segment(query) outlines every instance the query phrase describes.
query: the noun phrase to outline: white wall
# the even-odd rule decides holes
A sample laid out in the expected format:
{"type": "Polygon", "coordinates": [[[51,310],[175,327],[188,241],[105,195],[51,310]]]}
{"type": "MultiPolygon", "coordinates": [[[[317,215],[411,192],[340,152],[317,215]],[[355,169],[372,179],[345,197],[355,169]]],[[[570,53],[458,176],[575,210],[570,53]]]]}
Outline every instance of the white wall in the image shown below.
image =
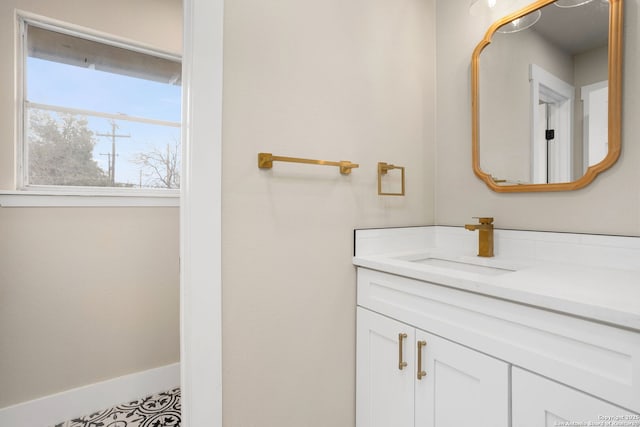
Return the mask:
{"type": "Polygon", "coordinates": [[[0,391],[0,407],[18,403],[126,374],[175,363],[178,359],[178,241],[176,208],[170,208],[38,208],[0,208],[0,376],[3,385],[0,391]]]}
{"type": "Polygon", "coordinates": [[[583,189],[571,192],[528,194],[501,194],[492,192],[471,172],[470,59],[474,48],[486,31],[485,23],[469,15],[469,2],[465,0],[437,0],[437,122],[436,223],[444,225],[461,225],[469,222],[472,216],[494,216],[496,226],[502,228],[640,235],[640,170],[637,166],[640,161],[640,146],[635,142],[640,131],[640,123],[636,119],[640,114],[640,106],[634,94],[640,93],[640,83],[636,77],[640,68],[640,57],[637,52],[639,11],[638,0],[626,0],[625,5],[622,134],[622,152],[620,160],[609,170],[600,175],[592,184],[583,189]]]}
{"type": "Polygon", "coordinates": [[[226,426],[296,427],[354,426],[355,413],[355,268],[351,265],[353,229],[358,227],[391,226],[432,223],[433,219],[434,72],[434,2],[426,0],[321,1],[301,0],[236,0],[225,3],[224,30],[223,190],[222,194],[223,348],[223,419],[226,426]],[[275,163],[272,170],[258,170],[257,152],[271,152],[277,155],[334,160],[348,159],[361,165],[348,176],[341,176],[336,168],[275,163]],[[376,193],[376,167],[378,160],[406,166],[407,197],[379,197],[376,193]]]}
{"type": "Polygon", "coordinates": [[[583,132],[583,107],[581,99],[581,87],[587,85],[597,83],[608,79],[608,46],[603,46],[575,55],[574,60],[575,67],[574,72],[574,85],[576,88],[576,99],[574,113],[578,120],[575,120],[574,135],[575,146],[573,167],[575,171],[580,171],[584,170],[583,132]]]}
{"type": "MultiPolygon", "coordinates": [[[[178,282],[178,208],[0,208],[0,384],[0,408],[98,381],[177,362],[179,357],[178,282]]],[[[0,169],[0,190],[14,190],[14,149],[15,115],[14,84],[15,8],[93,29],[178,54],[182,48],[182,6],[180,0],[89,0],[83,1],[3,0],[0,4],[0,169]]]]}

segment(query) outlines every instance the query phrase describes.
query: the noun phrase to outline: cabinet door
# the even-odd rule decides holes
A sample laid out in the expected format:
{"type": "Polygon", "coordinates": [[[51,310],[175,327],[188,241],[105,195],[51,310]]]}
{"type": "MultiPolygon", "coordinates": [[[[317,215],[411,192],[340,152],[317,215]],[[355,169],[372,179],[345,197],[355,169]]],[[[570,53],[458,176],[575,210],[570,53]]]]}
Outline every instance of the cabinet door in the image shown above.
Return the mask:
{"type": "Polygon", "coordinates": [[[414,375],[414,328],[358,307],[357,312],[357,348],[356,427],[414,427],[414,375]],[[401,362],[405,362],[406,366],[399,367],[401,362]],[[400,349],[402,349],[402,360],[400,360],[400,349]],[[398,334],[402,334],[402,344],[398,334]]]}
{"type": "Polygon", "coordinates": [[[416,340],[427,344],[422,346],[420,354],[422,368],[425,374],[420,380],[416,376],[415,397],[415,427],[458,427],[463,426],[486,427],[509,427],[509,364],[442,338],[417,330],[416,340]]]}
{"type": "Polygon", "coordinates": [[[513,426],[522,427],[553,427],[561,425],[617,425],[640,426],[640,416],[591,396],[527,371],[514,367],[512,371],[512,406],[513,426]]]}

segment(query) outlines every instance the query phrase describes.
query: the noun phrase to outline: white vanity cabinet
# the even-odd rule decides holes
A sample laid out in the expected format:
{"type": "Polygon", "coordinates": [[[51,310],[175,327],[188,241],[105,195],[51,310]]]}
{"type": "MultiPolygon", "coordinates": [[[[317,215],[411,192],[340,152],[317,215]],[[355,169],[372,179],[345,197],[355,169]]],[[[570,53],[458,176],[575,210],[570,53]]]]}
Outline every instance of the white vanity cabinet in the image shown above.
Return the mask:
{"type": "Polygon", "coordinates": [[[357,427],[438,427],[471,425],[481,427],[508,427],[509,381],[509,367],[506,363],[408,325],[359,307],[357,311],[358,338],[357,347],[357,427]]]}
{"type": "Polygon", "coordinates": [[[379,315],[365,309],[357,308],[357,361],[356,404],[357,410],[356,427],[381,427],[385,426],[414,427],[414,402],[415,354],[413,350],[415,339],[415,329],[405,324],[379,315]]]}
{"type": "Polygon", "coordinates": [[[640,415],[633,413],[586,394],[519,368],[512,367],[512,410],[513,426],[522,427],[556,427],[564,425],[603,426],[640,426],[640,415]]]}
{"type": "Polygon", "coordinates": [[[357,427],[451,427],[465,425],[477,427],[524,427],[559,426],[561,422],[584,422],[590,425],[607,420],[598,417],[626,417],[634,423],[618,424],[640,427],[640,418],[634,418],[640,411],[640,332],[629,329],[469,291],[362,267],[358,269],[357,278],[357,427]],[[419,380],[417,376],[419,359],[426,376],[419,380]],[[426,341],[425,345],[418,360],[417,342],[426,341]],[[398,334],[406,334],[401,347],[398,334]],[[399,369],[400,362],[406,362],[406,367],[399,369]]]}

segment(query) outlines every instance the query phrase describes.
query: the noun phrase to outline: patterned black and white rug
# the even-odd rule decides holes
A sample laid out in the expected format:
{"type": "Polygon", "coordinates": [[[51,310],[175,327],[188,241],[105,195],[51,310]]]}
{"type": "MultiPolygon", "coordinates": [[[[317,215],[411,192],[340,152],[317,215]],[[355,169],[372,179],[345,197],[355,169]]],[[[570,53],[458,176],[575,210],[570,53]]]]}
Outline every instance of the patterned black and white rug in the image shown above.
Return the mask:
{"type": "Polygon", "coordinates": [[[179,427],[181,423],[180,404],[180,387],[172,390],[147,397],[65,422],[55,425],[55,427],[179,427]]]}

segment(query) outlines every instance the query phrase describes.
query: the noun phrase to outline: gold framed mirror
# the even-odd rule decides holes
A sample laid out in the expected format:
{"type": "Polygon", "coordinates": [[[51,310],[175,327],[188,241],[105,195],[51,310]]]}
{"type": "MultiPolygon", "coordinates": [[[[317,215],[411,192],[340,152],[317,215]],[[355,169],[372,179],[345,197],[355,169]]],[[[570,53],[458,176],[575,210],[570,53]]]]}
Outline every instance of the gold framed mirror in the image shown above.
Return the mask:
{"type": "Polygon", "coordinates": [[[518,11],[493,22],[472,54],[472,156],[474,173],[495,192],[536,192],[576,190],[590,184],[599,173],[611,167],[620,155],[621,135],[622,24],[623,0],[596,0],[576,2],[575,7],[564,6],[565,0],[538,0],[518,11]],[[553,35],[553,31],[562,27],[563,32],[553,35]],[[604,26],[598,35],[598,26],[604,26]]]}

